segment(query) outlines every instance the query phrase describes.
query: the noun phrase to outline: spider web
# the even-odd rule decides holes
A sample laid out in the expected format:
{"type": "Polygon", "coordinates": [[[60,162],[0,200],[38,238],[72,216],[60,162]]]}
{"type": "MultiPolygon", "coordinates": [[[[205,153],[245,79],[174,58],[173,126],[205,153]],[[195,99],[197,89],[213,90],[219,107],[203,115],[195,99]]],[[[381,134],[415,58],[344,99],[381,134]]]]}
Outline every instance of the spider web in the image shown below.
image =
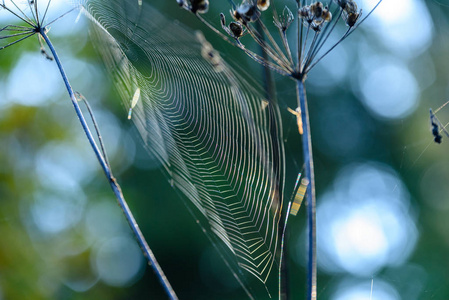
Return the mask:
{"type": "Polygon", "coordinates": [[[183,28],[172,20],[168,20],[148,5],[120,0],[102,1],[94,0],[83,3],[88,15],[98,26],[94,26],[95,40],[127,109],[133,104],[132,119],[137,127],[149,152],[161,162],[173,186],[184,194],[194,207],[192,211],[197,219],[200,214],[206,221],[202,226],[214,240],[220,240],[225,246],[228,263],[234,264],[237,275],[243,280],[248,273],[265,284],[277,264],[280,246],[278,229],[282,207],[282,192],[284,184],[284,151],[282,143],[279,112],[263,98],[256,86],[245,81],[222,60],[209,43],[183,28]],[[140,100],[131,102],[140,88],[140,100]]]}

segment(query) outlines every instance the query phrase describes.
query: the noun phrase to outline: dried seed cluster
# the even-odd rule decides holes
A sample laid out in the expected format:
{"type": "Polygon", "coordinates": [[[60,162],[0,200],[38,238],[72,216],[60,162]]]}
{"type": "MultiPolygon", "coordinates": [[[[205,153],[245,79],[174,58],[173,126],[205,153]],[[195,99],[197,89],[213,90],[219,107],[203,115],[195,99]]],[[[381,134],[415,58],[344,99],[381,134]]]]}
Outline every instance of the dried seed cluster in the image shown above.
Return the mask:
{"type": "Polygon", "coordinates": [[[273,21],[275,25],[281,32],[285,32],[294,20],[294,16],[290,9],[286,6],[283,11],[283,13],[276,18],[273,21]]]}
{"type": "Polygon", "coordinates": [[[352,0],[335,0],[338,5],[340,6],[343,11],[343,17],[346,23],[349,27],[353,27],[357,22],[361,16],[362,14],[362,10],[358,10],[358,7],[356,2],[352,0]]]}
{"type": "Polygon", "coordinates": [[[323,6],[322,2],[316,2],[312,4],[304,6],[298,9],[298,16],[303,19],[307,26],[308,24],[315,31],[320,31],[325,21],[326,22],[330,22],[332,19],[332,15],[329,11],[328,6],[323,6]]]}
{"type": "MultiPolygon", "coordinates": [[[[282,14],[278,14],[275,7],[270,4],[270,0],[242,0],[240,4],[236,5],[231,1],[233,6],[230,12],[233,21],[226,23],[225,14],[220,13],[221,28],[226,34],[216,28],[201,16],[209,10],[209,0],[176,0],[181,7],[193,13],[210,28],[225,39],[241,49],[249,56],[261,64],[281,74],[295,78],[305,78],[306,74],[325,56],[341,42],[351,34],[361,22],[360,18],[362,14],[354,0],[329,0],[328,5],[320,1],[296,0],[297,8],[294,14],[288,7],[284,8],[282,14]],[[339,20],[343,20],[349,28],[337,42],[329,47],[327,51],[321,51],[339,20]],[[281,45],[274,39],[261,17],[268,8],[272,8],[275,25],[279,31],[282,43],[281,45]],[[298,54],[295,61],[290,48],[286,32],[296,19],[298,23],[298,54]],[[267,59],[246,48],[242,41],[245,35],[250,35],[255,42],[260,45],[266,55],[267,59]],[[330,10],[332,5],[334,5],[334,18],[330,10]],[[253,23],[257,23],[257,28],[253,23]]],[[[383,0],[379,0],[376,6],[383,0]]]]}
{"type": "Polygon", "coordinates": [[[201,14],[207,13],[209,8],[209,1],[207,0],[176,0],[179,6],[184,8],[196,14],[198,13],[201,14]]]}

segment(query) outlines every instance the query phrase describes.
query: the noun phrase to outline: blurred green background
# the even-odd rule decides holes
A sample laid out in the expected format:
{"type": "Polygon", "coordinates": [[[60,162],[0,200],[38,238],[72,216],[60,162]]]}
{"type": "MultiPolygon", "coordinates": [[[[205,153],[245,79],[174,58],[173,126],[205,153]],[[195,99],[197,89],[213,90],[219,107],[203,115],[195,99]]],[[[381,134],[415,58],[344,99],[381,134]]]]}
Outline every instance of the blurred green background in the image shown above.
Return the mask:
{"type": "MultiPolygon", "coordinates": [[[[442,145],[435,144],[430,131],[429,108],[437,109],[449,99],[449,6],[441,1],[385,0],[378,9],[350,38],[340,45],[311,72],[306,83],[308,93],[316,169],[319,264],[318,295],[320,299],[449,299],[449,141],[444,135],[442,145]]],[[[55,63],[47,60],[40,54],[38,40],[34,37],[0,52],[0,299],[166,299],[152,271],[145,263],[76,118],[55,63]]],[[[95,111],[116,176],[143,232],[180,299],[247,299],[184,206],[179,195],[173,191],[156,162],[147,156],[136,131],[127,119],[127,115],[89,36],[89,21],[75,11],[51,26],[49,34],[60,56],[73,87],[87,98],[95,111]]],[[[227,61],[247,71],[241,75],[263,80],[261,67],[219,39],[192,16],[179,8],[174,1],[148,1],[162,13],[184,26],[201,30],[227,61]]],[[[291,80],[274,75],[283,121],[288,161],[286,194],[288,198],[302,163],[299,159],[300,147],[294,116],[287,112],[287,107],[295,108],[295,87],[291,80]]],[[[290,219],[288,245],[292,299],[303,299],[305,294],[305,212],[302,208],[297,217],[290,219]]],[[[228,12],[226,0],[216,5],[213,1],[207,18],[219,25],[218,12],[228,12]]],[[[50,10],[51,16],[57,16],[71,7],[54,0],[50,10]]],[[[449,105],[436,114],[443,124],[449,123],[449,105]]],[[[0,12],[0,27],[14,22],[4,10],[0,12]]],[[[275,1],[280,10],[286,4],[293,10],[296,1],[275,1]]],[[[376,1],[359,1],[366,14],[376,1]]]]}

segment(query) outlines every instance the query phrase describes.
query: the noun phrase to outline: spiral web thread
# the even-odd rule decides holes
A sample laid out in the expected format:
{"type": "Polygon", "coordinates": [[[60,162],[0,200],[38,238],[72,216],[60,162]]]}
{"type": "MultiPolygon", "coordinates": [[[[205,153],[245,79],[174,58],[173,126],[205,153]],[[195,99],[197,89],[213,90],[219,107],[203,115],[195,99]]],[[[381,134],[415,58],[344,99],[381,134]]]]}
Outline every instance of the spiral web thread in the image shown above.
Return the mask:
{"type": "MultiPolygon", "coordinates": [[[[280,245],[278,228],[282,206],[282,191],[284,184],[284,150],[281,141],[281,129],[278,110],[266,102],[255,86],[243,80],[232,68],[219,58],[207,42],[202,41],[173,21],[165,18],[147,4],[140,6],[135,2],[121,0],[95,1],[83,3],[86,13],[96,24],[94,32],[100,53],[113,76],[120,95],[128,110],[136,90],[140,88],[140,98],[133,110],[132,117],[149,152],[162,163],[173,186],[184,194],[194,206],[192,210],[195,216],[202,215],[205,221],[202,225],[212,238],[218,238],[229,251],[225,256],[265,284],[272,271],[277,269],[280,245]],[[214,54],[213,60],[209,54],[214,54]]],[[[244,277],[243,273],[237,270],[238,276],[244,277]]]]}

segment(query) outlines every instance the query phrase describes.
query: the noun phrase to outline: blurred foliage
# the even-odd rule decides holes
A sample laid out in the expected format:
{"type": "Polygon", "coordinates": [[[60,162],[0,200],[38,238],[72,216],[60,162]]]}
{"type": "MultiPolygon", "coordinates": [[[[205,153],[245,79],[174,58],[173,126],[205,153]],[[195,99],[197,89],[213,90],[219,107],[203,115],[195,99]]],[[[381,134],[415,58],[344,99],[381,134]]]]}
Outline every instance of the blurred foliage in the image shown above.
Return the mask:
{"type": "MultiPolygon", "coordinates": [[[[163,291],[151,270],[142,263],[140,272],[122,286],[112,286],[98,278],[93,260],[102,242],[115,236],[132,236],[123,219],[113,217],[93,240],[89,215],[95,208],[106,207],[106,211],[121,217],[121,213],[81,130],[60,79],[57,86],[47,86],[47,74],[59,72],[52,62],[47,62],[48,70],[31,82],[22,82],[24,91],[32,84],[44,89],[56,89],[55,97],[39,105],[20,104],[9,92],[10,74],[24,54],[42,60],[37,40],[33,38],[0,52],[0,237],[0,299],[166,299],[163,291]],[[34,206],[42,195],[65,199],[80,199],[73,214],[79,209],[79,215],[65,227],[51,232],[43,232],[38,229],[34,206]],[[47,152],[60,143],[68,149],[63,165],[44,168],[40,162],[47,152]],[[57,186],[59,173],[49,174],[45,172],[62,169],[77,179],[67,185],[57,186]],[[74,288],[74,282],[85,288],[74,288]]],[[[395,120],[382,119],[370,113],[360,101],[356,91],[358,69],[364,60],[373,60],[386,54],[393,55],[374,38],[370,38],[371,31],[363,28],[340,46],[351,59],[346,80],[324,88],[320,87],[321,73],[333,67],[332,57],[323,60],[324,69],[316,69],[307,82],[315,156],[318,202],[341,168],[354,162],[373,161],[384,163],[396,170],[410,192],[419,235],[415,249],[406,263],[384,268],[374,276],[374,287],[378,276],[395,288],[405,299],[448,299],[449,241],[448,227],[449,213],[449,157],[447,153],[449,140],[444,136],[442,145],[433,144],[429,127],[429,108],[437,108],[448,101],[449,7],[437,1],[426,1],[434,23],[432,43],[408,65],[421,87],[419,105],[410,116],[395,120]],[[339,151],[332,149],[333,139],[348,132],[346,143],[355,145],[339,151]],[[422,78],[423,66],[434,65],[434,78],[422,78]],[[354,50],[356,42],[374,50],[363,56],[354,50]],[[353,128],[361,129],[362,134],[350,139],[353,128]]],[[[245,295],[232,280],[232,276],[218,256],[162,173],[146,155],[135,130],[129,123],[101,62],[82,25],[73,25],[83,28],[51,36],[68,72],[72,85],[88,99],[96,112],[116,176],[143,232],[171,283],[181,299],[246,299],[245,295]],[[81,68],[74,67],[80,61],[86,62],[81,68]]],[[[192,16],[179,9],[174,1],[151,1],[161,12],[191,28],[202,29],[210,42],[223,53],[223,57],[244,69],[247,76],[261,78],[262,70],[238,51],[217,38],[192,16]]],[[[286,106],[295,107],[295,88],[290,80],[275,75],[285,129],[289,162],[298,168],[302,164],[297,158],[300,148],[294,117],[286,111],[286,106]]],[[[305,269],[302,261],[290,258],[291,289],[296,299],[301,299],[305,289],[305,269]]],[[[349,275],[321,272],[318,279],[320,299],[332,298],[340,277],[349,275]]],[[[303,208],[296,218],[290,220],[290,253],[295,252],[305,226],[305,214],[303,208]]],[[[287,190],[291,190],[297,170],[289,168],[287,190]]],[[[449,108],[441,110],[438,117],[444,124],[449,121],[449,108]]],[[[71,210],[61,212],[63,218],[70,218],[71,210]]],[[[73,24],[76,15],[66,17],[73,24]]],[[[370,277],[358,280],[370,282],[370,277]]]]}

